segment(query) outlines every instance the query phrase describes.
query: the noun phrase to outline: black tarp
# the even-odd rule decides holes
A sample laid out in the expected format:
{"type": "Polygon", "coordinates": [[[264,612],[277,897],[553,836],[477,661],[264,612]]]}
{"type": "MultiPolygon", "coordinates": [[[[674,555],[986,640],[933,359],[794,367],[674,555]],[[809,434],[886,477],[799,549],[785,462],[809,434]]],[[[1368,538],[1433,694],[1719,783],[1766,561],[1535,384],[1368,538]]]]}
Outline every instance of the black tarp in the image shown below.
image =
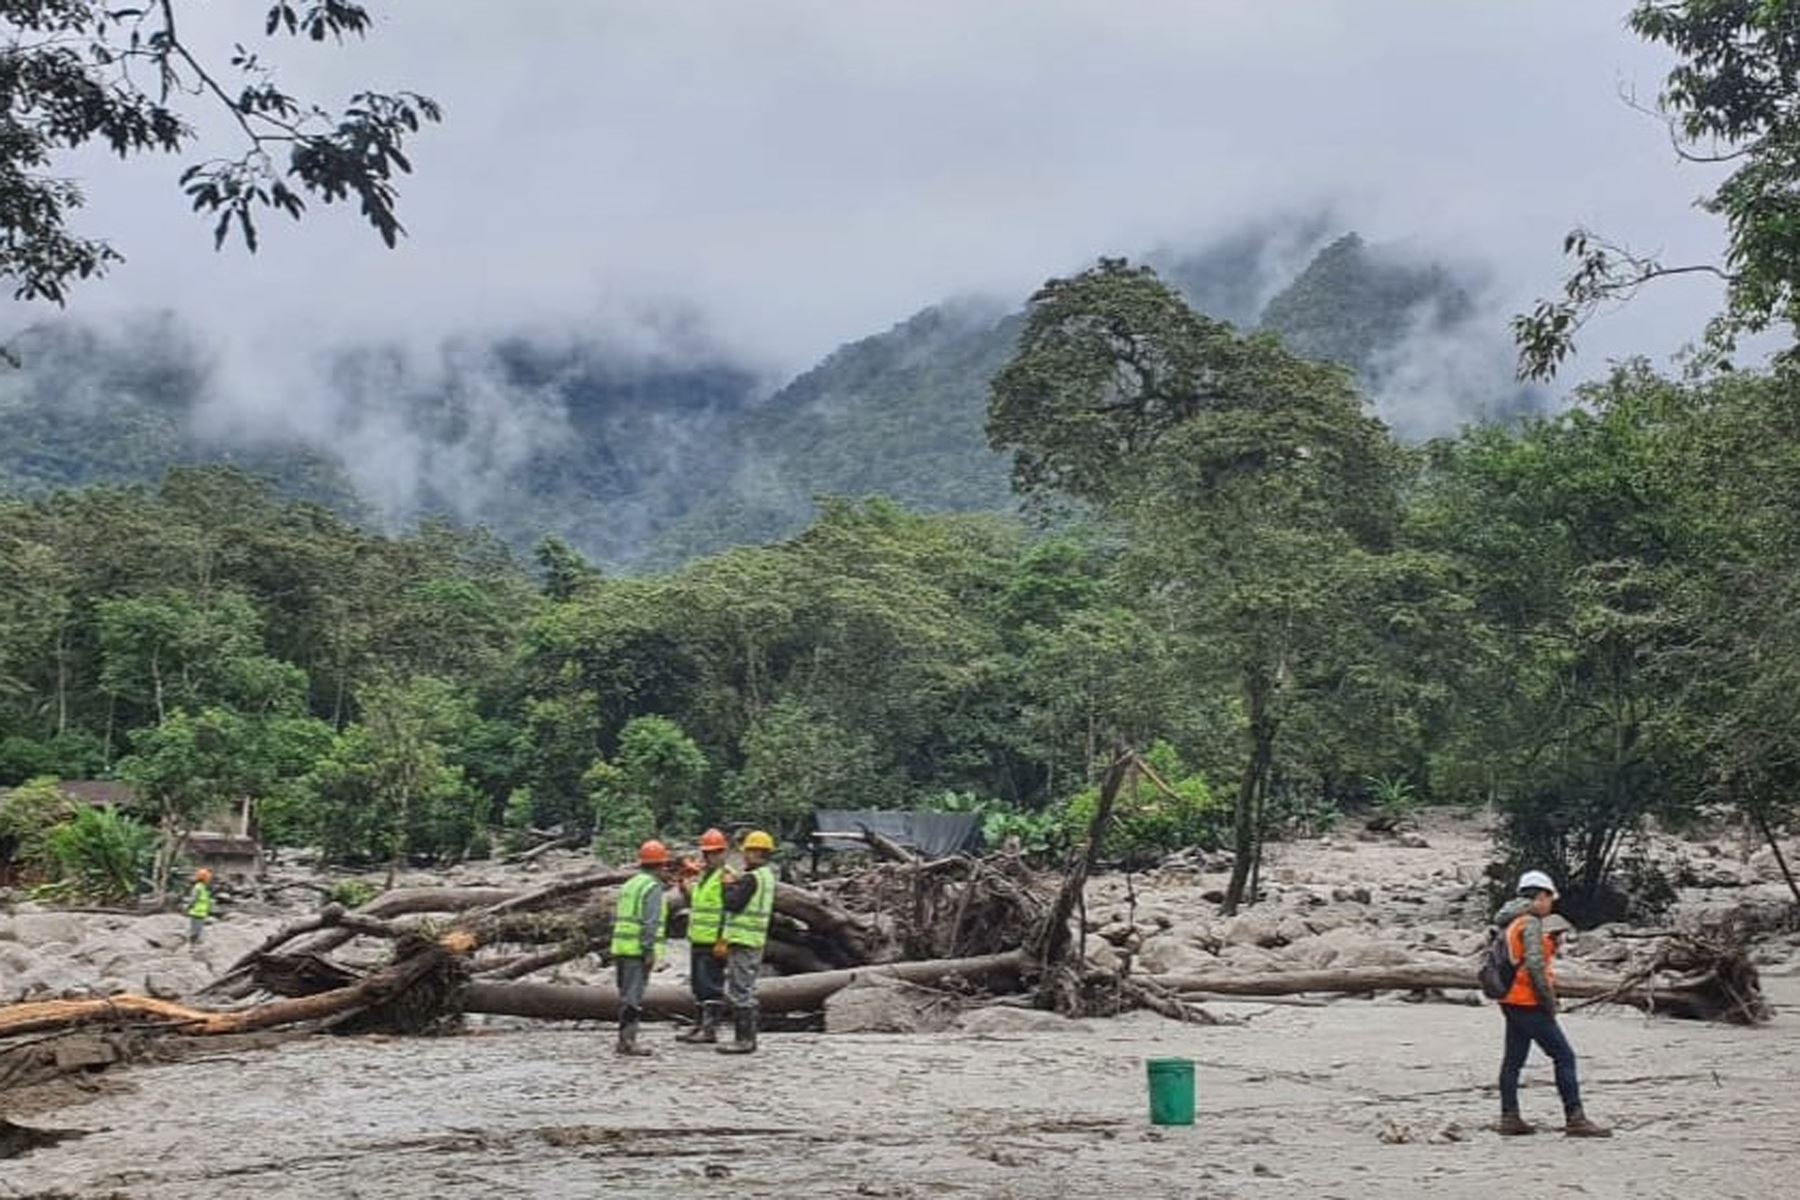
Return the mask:
{"type": "Polygon", "coordinates": [[[853,810],[817,810],[814,815],[815,830],[822,835],[851,835],[847,838],[833,837],[815,838],[815,846],[825,850],[867,850],[867,843],[859,837],[865,829],[876,832],[926,858],[938,858],[957,853],[978,854],[982,848],[981,820],[978,814],[913,811],[853,810]]]}

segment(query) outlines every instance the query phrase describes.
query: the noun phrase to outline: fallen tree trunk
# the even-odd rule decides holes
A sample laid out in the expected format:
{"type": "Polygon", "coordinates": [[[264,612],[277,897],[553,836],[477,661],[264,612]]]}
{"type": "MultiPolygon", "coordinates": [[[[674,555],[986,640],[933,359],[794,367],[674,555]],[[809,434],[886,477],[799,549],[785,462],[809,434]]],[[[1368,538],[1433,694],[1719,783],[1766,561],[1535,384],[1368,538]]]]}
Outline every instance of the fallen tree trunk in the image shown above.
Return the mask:
{"type": "MultiPolygon", "coordinates": [[[[1206,995],[1213,998],[1287,996],[1307,993],[1364,994],[1386,991],[1479,990],[1476,969],[1420,964],[1387,967],[1268,972],[1248,975],[1167,975],[1150,977],[1164,989],[1186,996],[1206,995]]],[[[1730,996],[1722,995],[1713,976],[1703,975],[1650,982],[1616,978],[1581,977],[1558,979],[1556,990],[1561,998],[1614,1002],[1657,1014],[1686,1019],[1750,1022],[1737,1014],[1739,1006],[1730,996]]]]}
{"type": "MultiPolygon", "coordinates": [[[[361,915],[380,918],[464,911],[504,902],[519,895],[514,889],[483,887],[446,888],[399,888],[386,893],[353,911],[361,915]]],[[[295,949],[306,953],[323,954],[340,947],[358,935],[352,930],[334,928],[319,933],[295,949]]],[[[294,930],[309,923],[301,922],[288,928],[294,930]]]]}
{"type": "MultiPolygon", "coordinates": [[[[860,978],[891,977],[910,983],[933,984],[958,976],[998,992],[1016,986],[1032,960],[1021,951],[1004,954],[972,958],[900,963],[762,980],[757,986],[758,1008],[767,1013],[805,1012],[820,1009],[828,997],[860,978]]],[[[494,983],[476,980],[465,985],[459,995],[464,1012],[559,1020],[614,1020],[618,1015],[617,989],[532,983],[494,983]]],[[[647,989],[643,1008],[650,1014],[692,1016],[695,1010],[690,990],[675,984],[654,984],[647,989]]]]}
{"type": "Polygon", "coordinates": [[[426,949],[351,985],[298,998],[277,1000],[240,1010],[212,1011],[131,994],[93,1000],[60,1000],[18,1004],[0,1009],[0,1038],[74,1028],[83,1025],[133,1019],[167,1026],[169,1031],[194,1036],[237,1034],[346,1016],[400,996],[429,972],[443,964],[447,956],[464,951],[462,943],[426,949]]]}

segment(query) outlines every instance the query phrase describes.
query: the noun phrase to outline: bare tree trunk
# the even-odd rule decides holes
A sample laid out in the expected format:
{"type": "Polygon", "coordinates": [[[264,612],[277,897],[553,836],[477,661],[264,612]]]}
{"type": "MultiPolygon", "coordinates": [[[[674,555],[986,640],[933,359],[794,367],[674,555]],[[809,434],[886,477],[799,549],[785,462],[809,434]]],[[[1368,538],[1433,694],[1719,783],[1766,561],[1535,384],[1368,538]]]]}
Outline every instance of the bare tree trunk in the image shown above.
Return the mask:
{"type": "Polygon", "coordinates": [[[1069,920],[1083,896],[1086,882],[1097,860],[1119,791],[1134,761],[1134,756],[1127,748],[1120,747],[1103,779],[1095,812],[1088,829],[1083,853],[1064,880],[1044,925],[1034,956],[1043,967],[1052,967],[1066,958],[1069,942],[1069,920]]]}
{"type": "Polygon", "coordinates": [[[159,725],[165,720],[164,691],[159,661],[159,651],[153,651],[150,663],[153,685],[154,704],[159,725]]]}
{"type": "Polygon", "coordinates": [[[1773,827],[1769,821],[1762,802],[1752,802],[1749,806],[1753,820],[1773,853],[1777,864],[1797,905],[1800,905],[1800,887],[1786,860],[1773,827]]]}
{"type": "Polygon", "coordinates": [[[65,623],[58,629],[56,698],[57,712],[56,734],[59,738],[66,734],[68,718],[68,630],[65,623]]]}
{"type": "Polygon", "coordinates": [[[1272,749],[1273,732],[1267,713],[1268,683],[1253,672],[1246,680],[1246,696],[1251,743],[1251,751],[1236,799],[1234,818],[1234,863],[1222,911],[1225,916],[1235,915],[1244,901],[1256,851],[1257,834],[1256,823],[1258,795],[1267,772],[1272,749]]]}

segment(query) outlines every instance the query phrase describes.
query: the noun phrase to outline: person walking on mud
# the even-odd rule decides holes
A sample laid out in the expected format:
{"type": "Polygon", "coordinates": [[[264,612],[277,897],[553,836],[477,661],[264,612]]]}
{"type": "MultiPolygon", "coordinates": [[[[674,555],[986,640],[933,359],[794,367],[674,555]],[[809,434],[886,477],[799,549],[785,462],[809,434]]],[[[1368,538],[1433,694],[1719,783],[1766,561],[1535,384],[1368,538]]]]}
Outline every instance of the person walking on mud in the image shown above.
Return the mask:
{"type": "Polygon", "coordinates": [[[774,908],[777,880],[768,861],[776,846],[771,835],[758,829],[745,836],[742,847],[747,872],[724,886],[723,897],[726,915],[724,931],[728,949],[727,972],[727,994],[734,1016],[734,1041],[717,1046],[721,1053],[745,1054],[756,1051],[759,1022],[756,986],[774,908]]]}
{"type": "Polygon", "coordinates": [[[1611,1137],[1611,1131],[1589,1120],[1584,1111],[1579,1088],[1576,1055],[1557,1019],[1554,960],[1558,947],[1557,936],[1545,928],[1558,895],[1553,881],[1544,871],[1527,871],[1520,879],[1517,897],[1503,906],[1495,918],[1513,972],[1511,984],[1499,1000],[1505,1023],[1503,1060],[1499,1080],[1501,1111],[1500,1134],[1507,1136],[1530,1135],[1538,1130],[1522,1118],[1519,1103],[1519,1077],[1534,1042],[1551,1060],[1565,1115],[1564,1134],[1574,1137],[1611,1137]]]}
{"type": "Polygon", "coordinates": [[[214,898],[211,890],[212,872],[203,866],[195,872],[193,884],[185,899],[185,911],[188,918],[188,944],[190,948],[198,947],[203,938],[207,921],[211,919],[214,906],[214,898]]]}
{"type": "Polygon", "coordinates": [[[680,885],[689,902],[687,938],[690,945],[690,986],[699,1014],[698,1024],[677,1036],[677,1041],[690,1044],[714,1044],[725,1006],[725,978],[728,947],[724,934],[725,913],[724,889],[731,877],[726,865],[728,843],[724,832],[709,828],[698,841],[703,859],[696,872],[683,878],[680,885]]]}
{"type": "Polygon", "coordinates": [[[664,899],[665,876],[669,866],[669,853],[662,841],[648,840],[640,847],[638,859],[640,870],[621,887],[615,909],[610,950],[615,966],[620,1013],[616,1054],[647,1057],[652,1051],[638,1044],[642,1005],[648,978],[665,946],[668,912],[664,899]]]}

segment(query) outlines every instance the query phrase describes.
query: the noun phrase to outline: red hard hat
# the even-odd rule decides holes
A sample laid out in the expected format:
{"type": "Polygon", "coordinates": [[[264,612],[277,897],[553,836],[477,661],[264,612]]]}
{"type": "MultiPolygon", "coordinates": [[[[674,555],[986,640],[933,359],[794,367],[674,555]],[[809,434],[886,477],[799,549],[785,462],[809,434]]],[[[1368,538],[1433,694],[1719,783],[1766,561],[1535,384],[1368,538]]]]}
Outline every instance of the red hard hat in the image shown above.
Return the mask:
{"type": "Polygon", "coordinates": [[[669,862],[669,853],[667,848],[661,841],[652,839],[645,842],[640,847],[638,859],[640,866],[663,866],[669,862]]]}
{"type": "Polygon", "coordinates": [[[717,828],[712,828],[705,831],[699,839],[699,848],[703,851],[723,851],[728,849],[728,841],[725,834],[717,828]]]}

